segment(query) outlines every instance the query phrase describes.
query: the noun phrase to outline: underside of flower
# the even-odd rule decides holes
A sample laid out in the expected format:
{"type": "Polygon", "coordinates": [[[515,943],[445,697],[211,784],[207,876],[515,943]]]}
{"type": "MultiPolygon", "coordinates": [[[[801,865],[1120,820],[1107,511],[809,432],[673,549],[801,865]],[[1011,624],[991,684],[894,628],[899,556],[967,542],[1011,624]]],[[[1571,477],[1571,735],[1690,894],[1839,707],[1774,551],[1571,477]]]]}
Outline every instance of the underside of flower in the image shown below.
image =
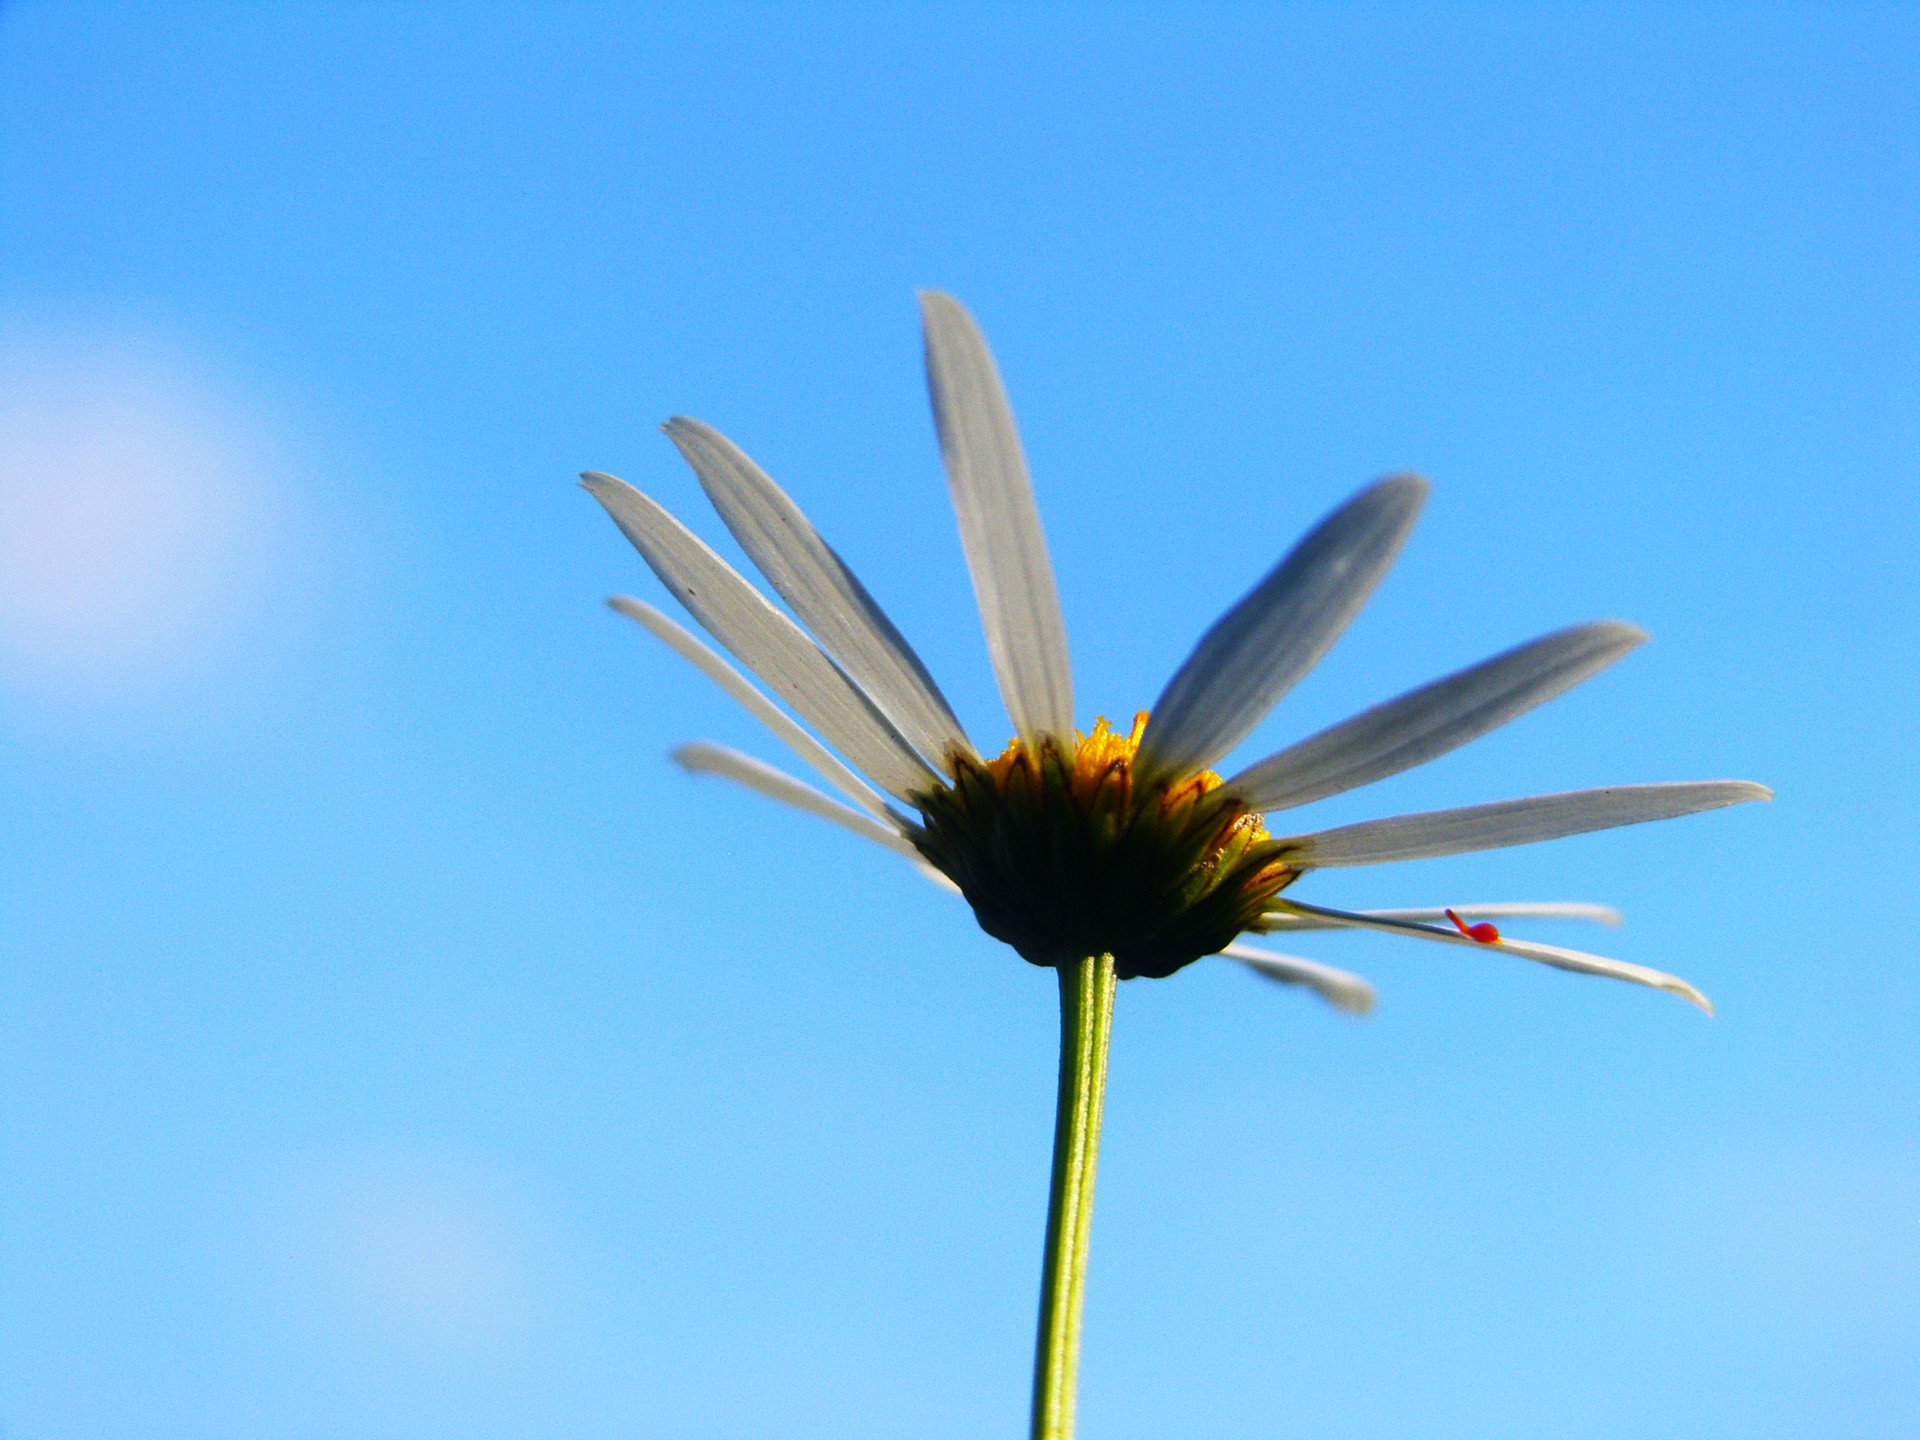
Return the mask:
{"type": "Polygon", "coordinates": [[[1162,977],[1221,949],[1259,922],[1270,900],[1301,873],[1261,821],[1208,770],[1182,777],[1141,779],[1135,762],[1148,714],[1137,713],[1130,735],[1113,732],[1104,719],[1069,743],[1044,735],[1035,747],[1016,737],[1000,756],[984,762],[956,749],[947,756],[952,783],[912,796],[922,821],[908,833],[921,854],[960,888],[983,928],[1038,966],[1057,967],[1091,955],[1111,954],[1120,978],[1162,977]]]}
{"type": "Polygon", "coordinates": [[[1665,990],[1708,1008],[1692,985],[1658,970],[1502,934],[1492,917],[1606,918],[1604,907],[1533,902],[1342,912],[1281,894],[1306,870],[1399,862],[1520,845],[1770,798],[1764,785],[1726,780],[1602,787],[1392,816],[1274,839],[1260,821],[1423,765],[1503,725],[1604,669],[1647,639],[1635,626],[1606,620],[1563,628],[1412,689],[1219,778],[1211,769],[1234,752],[1348,627],[1401,549],[1429,490],[1417,476],[1393,475],[1365,487],[1326,516],[1204,634],[1130,734],[1076,733],[1071,662],[1050,560],[1013,417],[984,336],[951,296],[923,295],[928,377],[945,469],[995,677],[1018,739],[999,757],[982,761],[936,682],[882,608],[789,496],[732,441],[700,421],[678,416],[663,427],[784,610],[645,492],[597,471],[582,478],[669,590],[755,681],[670,617],[629,596],[611,602],[720,684],[812,768],[839,798],[744,753],[701,742],[673,752],[687,770],[723,776],[909,857],[926,873],[966,895],[982,927],[1036,964],[1067,972],[1084,957],[1112,956],[1120,976],[1161,976],[1216,953],[1283,983],[1308,986],[1341,1009],[1366,1011],[1374,992],[1355,975],[1244,943],[1241,934],[1365,929],[1491,952],[1665,990]]]}

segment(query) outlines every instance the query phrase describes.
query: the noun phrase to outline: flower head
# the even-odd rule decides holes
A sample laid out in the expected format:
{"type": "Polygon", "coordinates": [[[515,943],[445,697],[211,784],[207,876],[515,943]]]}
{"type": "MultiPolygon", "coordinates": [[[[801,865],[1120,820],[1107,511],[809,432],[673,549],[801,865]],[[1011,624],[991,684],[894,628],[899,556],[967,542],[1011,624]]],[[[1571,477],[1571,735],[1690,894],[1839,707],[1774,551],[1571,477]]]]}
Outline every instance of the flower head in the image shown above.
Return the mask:
{"type": "Polygon", "coordinates": [[[1375,928],[1667,989],[1706,1008],[1704,996],[1672,975],[1576,951],[1507,938],[1489,921],[1496,917],[1618,918],[1598,905],[1522,903],[1346,913],[1293,899],[1289,887],[1311,871],[1515,845],[1769,797],[1766,788],[1743,780],[1624,786],[1546,795],[1275,837],[1268,816],[1408,770],[1490,731],[1604,668],[1646,638],[1632,626],[1606,621],[1557,631],[1380,705],[1223,778],[1214,770],[1343,633],[1400,551],[1428,492],[1423,479],[1398,475],[1371,485],[1331,513],[1208,631],[1156,700],[1123,735],[1103,720],[1077,730],[1071,672],[1052,569],[1014,423],[992,358],[973,319],[949,296],[922,296],[928,373],[941,449],[993,666],[1016,735],[993,759],[978,753],[925,667],[876,602],[786,494],[722,434],[682,417],[665,425],[734,536],[792,612],[782,611],[642,491],[598,472],[582,478],[666,585],[701,625],[787,706],[785,710],[697,637],[651,606],[623,596],[612,602],[719,682],[852,804],[731,749],[698,743],[675,752],[687,769],[724,776],[857,832],[899,853],[966,898],[983,928],[1040,966],[1111,954],[1120,976],[1164,976],[1202,957],[1222,953],[1280,981],[1308,985],[1344,1009],[1368,1009],[1373,991],[1355,976],[1247,944],[1245,933],[1375,928]]]}
{"type": "Polygon", "coordinates": [[[960,888],[984,929],[1038,965],[1058,966],[1091,954],[1112,954],[1120,977],[1164,976],[1231,943],[1246,930],[1259,927],[1273,897],[1299,874],[1262,822],[1211,770],[1175,777],[1139,773],[1138,752],[1149,713],[1139,712],[1129,735],[1117,734],[1101,718],[1090,733],[1067,738],[1043,736],[1034,748],[1016,736],[1001,756],[987,762],[956,752],[950,757],[951,781],[914,797],[921,820],[907,832],[921,854],[960,888]]]}

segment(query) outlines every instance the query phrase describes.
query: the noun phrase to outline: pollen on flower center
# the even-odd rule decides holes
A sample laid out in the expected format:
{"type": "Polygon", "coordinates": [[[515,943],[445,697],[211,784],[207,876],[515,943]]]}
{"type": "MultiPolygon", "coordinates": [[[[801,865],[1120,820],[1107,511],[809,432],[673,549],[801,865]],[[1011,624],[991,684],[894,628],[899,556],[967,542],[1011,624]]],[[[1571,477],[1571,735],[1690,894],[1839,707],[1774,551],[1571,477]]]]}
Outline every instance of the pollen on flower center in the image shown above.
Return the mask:
{"type": "Polygon", "coordinates": [[[1260,820],[1209,771],[1180,777],[1139,780],[1134,763],[1148,716],[1138,712],[1130,734],[1115,733],[1104,718],[1067,742],[1048,735],[1032,748],[1016,737],[999,756],[984,761],[956,752],[947,757],[951,783],[913,797],[922,821],[911,836],[924,857],[959,885],[983,928],[1039,966],[1057,966],[1090,954],[1112,954],[1121,977],[1168,975],[1190,962],[1218,951],[1259,920],[1268,900],[1300,873],[1260,820]]]}

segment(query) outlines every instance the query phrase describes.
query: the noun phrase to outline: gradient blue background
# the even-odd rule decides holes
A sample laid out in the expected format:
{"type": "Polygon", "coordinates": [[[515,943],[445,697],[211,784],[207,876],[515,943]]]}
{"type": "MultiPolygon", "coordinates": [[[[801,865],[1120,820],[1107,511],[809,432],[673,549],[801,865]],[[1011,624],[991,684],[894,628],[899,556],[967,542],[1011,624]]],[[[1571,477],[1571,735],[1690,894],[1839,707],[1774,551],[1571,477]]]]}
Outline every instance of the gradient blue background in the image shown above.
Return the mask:
{"type": "Polygon", "coordinates": [[[718,9],[20,5],[0,13],[0,330],[14,528],[1,527],[0,980],[0,1432],[14,1440],[126,1437],[977,1437],[1023,1433],[1052,1094],[1054,988],[888,855],[666,763],[673,742],[703,735],[780,756],[711,686],[599,603],[660,590],[572,476],[594,466],[641,483],[716,541],[723,533],[654,423],[679,411],[719,424],[786,484],[894,614],[984,744],[1005,734],[925,413],[913,289],[951,289],[980,316],[1007,374],[1053,547],[1086,717],[1146,704],[1202,628],[1324,510],[1376,473],[1414,467],[1437,488],[1405,558],[1345,640],[1248,745],[1247,756],[1549,627],[1618,614],[1656,641],[1577,693],[1438,764],[1302,814],[1306,825],[1595,783],[1742,776],[1776,785],[1777,803],[1531,849],[1313,878],[1310,897],[1351,905],[1580,897],[1623,906],[1623,931],[1526,930],[1686,974],[1720,1004],[1711,1022],[1670,997],[1385,937],[1328,937],[1309,952],[1374,978],[1381,1005],[1360,1022],[1217,961],[1121,993],[1086,1335],[1082,1433],[1091,1436],[1903,1436],[1920,1433],[1920,989],[1915,953],[1916,459],[1920,451],[1920,25],[1911,9],[718,9]],[[101,414],[139,412],[105,460],[101,414]]]}

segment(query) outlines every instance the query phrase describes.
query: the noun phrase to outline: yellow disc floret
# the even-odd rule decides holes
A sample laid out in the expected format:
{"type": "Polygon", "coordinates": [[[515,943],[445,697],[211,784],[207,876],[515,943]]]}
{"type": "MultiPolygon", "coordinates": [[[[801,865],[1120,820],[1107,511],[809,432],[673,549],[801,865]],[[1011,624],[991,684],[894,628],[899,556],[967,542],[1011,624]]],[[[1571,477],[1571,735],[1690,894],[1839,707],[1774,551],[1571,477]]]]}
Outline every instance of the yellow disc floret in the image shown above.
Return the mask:
{"type": "Polygon", "coordinates": [[[1037,965],[1054,966],[1092,954],[1113,954],[1120,976],[1163,976],[1222,947],[1258,921],[1268,900],[1299,874],[1263,825],[1210,771],[1140,781],[1134,763],[1149,716],[1142,711],[1127,734],[1115,733],[1104,718],[1069,742],[1045,735],[1035,747],[1018,738],[990,761],[955,752],[947,758],[952,783],[914,798],[922,820],[912,837],[923,855],[958,884],[983,927],[1037,965]]]}

